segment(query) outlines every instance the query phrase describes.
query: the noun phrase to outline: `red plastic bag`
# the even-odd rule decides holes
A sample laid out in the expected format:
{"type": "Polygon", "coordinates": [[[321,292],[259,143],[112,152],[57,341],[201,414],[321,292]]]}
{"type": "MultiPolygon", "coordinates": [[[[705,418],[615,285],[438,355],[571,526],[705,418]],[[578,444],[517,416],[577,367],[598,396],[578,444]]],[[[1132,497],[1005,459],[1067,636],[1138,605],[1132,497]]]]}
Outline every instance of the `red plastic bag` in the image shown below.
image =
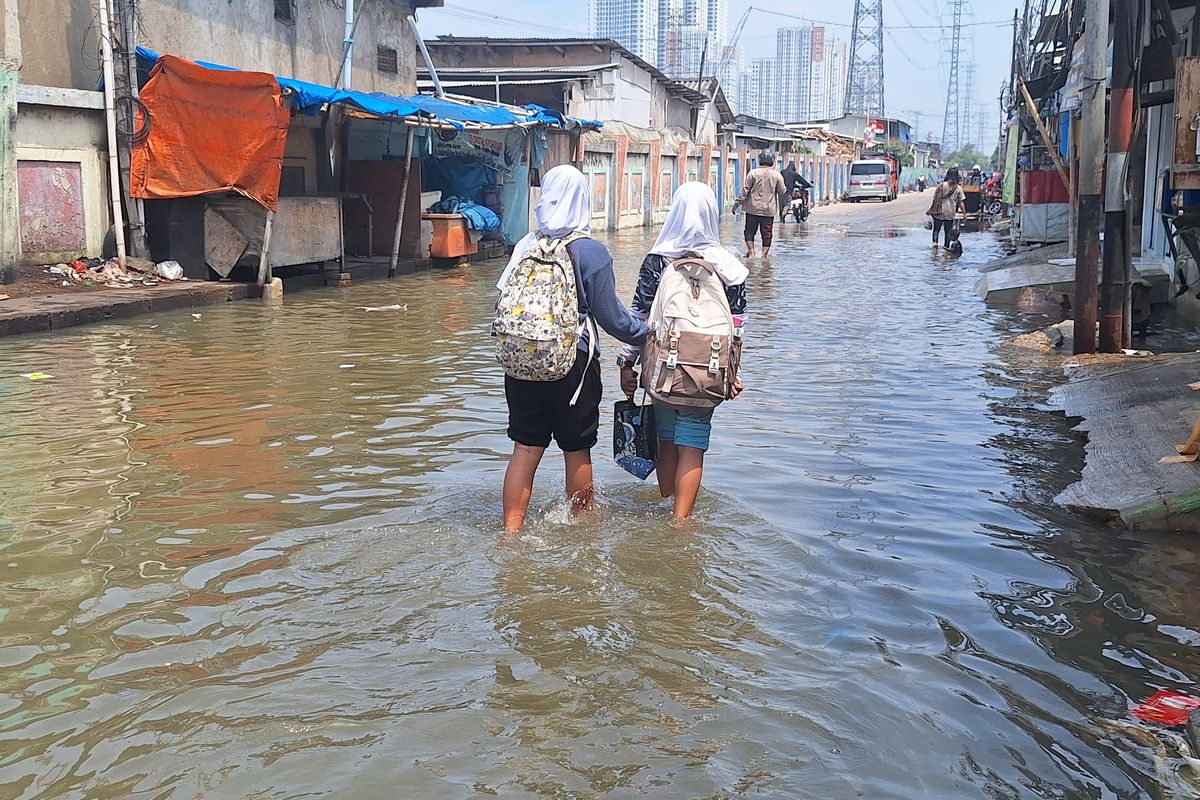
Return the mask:
{"type": "Polygon", "coordinates": [[[1187,723],[1189,711],[1200,708],[1200,700],[1173,692],[1160,690],[1147,700],[1131,709],[1130,713],[1134,716],[1145,721],[1154,722],[1169,725],[1183,725],[1187,723]]]}

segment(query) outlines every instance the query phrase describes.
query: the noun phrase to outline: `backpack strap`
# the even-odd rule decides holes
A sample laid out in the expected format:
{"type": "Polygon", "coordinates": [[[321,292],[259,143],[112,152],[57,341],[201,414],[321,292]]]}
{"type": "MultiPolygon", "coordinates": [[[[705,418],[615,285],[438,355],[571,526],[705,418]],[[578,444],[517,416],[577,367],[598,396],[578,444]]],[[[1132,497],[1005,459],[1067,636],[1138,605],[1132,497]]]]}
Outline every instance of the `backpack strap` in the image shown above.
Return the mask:
{"type": "Polygon", "coordinates": [[[597,357],[599,332],[596,324],[585,301],[582,286],[582,275],[578,272],[578,268],[567,247],[572,243],[581,239],[590,238],[586,233],[575,231],[554,242],[555,247],[561,245],[567,253],[576,274],[576,289],[578,309],[584,318],[579,327],[579,336],[587,331],[589,340],[588,355],[580,382],[571,399],[569,405],[573,408],[578,401],[587,378],[587,370],[591,363],[597,357]]]}

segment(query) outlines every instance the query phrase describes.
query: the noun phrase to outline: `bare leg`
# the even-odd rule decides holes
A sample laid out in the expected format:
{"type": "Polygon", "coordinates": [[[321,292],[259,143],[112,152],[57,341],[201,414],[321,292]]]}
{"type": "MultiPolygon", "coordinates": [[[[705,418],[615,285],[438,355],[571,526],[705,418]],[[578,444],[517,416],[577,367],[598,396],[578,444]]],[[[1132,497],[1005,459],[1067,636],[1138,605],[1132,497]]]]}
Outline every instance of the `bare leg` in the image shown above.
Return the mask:
{"type": "Polygon", "coordinates": [[[677,446],[677,460],[675,486],[676,492],[675,496],[674,515],[677,520],[688,519],[692,514],[701,483],[703,469],[704,451],[686,446],[677,446]]]}
{"type": "Polygon", "coordinates": [[[746,240],[747,256],[751,258],[755,256],[755,243],[753,239],[748,239],[750,240],[746,240]]]}
{"type": "Polygon", "coordinates": [[[515,533],[523,527],[531,497],[535,473],[546,449],[516,444],[505,474],[503,486],[503,518],[506,532],[515,533]]]}
{"type": "Polygon", "coordinates": [[[769,258],[770,247],[764,247],[762,253],[762,258],[765,260],[769,258]]]}
{"type": "Polygon", "coordinates": [[[566,471],[566,493],[571,502],[572,515],[591,509],[593,505],[594,488],[593,483],[593,472],[590,450],[563,453],[566,471]]]}
{"type": "Polygon", "coordinates": [[[674,496],[676,484],[676,474],[678,459],[678,449],[673,441],[659,439],[657,443],[657,455],[656,472],[661,496],[665,498],[674,496]]]}

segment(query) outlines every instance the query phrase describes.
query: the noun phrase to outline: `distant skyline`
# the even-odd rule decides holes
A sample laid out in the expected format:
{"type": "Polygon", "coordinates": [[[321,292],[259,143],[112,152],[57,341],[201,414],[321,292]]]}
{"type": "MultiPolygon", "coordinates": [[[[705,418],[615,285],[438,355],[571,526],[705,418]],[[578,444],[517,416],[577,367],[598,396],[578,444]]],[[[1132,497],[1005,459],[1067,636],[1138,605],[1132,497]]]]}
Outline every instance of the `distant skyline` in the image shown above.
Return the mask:
{"type": "MultiPolygon", "coordinates": [[[[945,0],[884,0],[885,103],[888,115],[910,121],[923,141],[931,131],[936,139],[941,134],[949,61],[938,26],[948,20],[945,0]]],[[[588,0],[508,0],[499,13],[495,4],[474,0],[446,0],[446,8],[420,10],[417,21],[424,37],[452,34],[469,36],[540,37],[583,37],[588,35],[588,0]]],[[[998,96],[1009,75],[1012,31],[1010,21],[1021,0],[997,0],[964,16],[962,65],[975,64],[970,140],[977,138],[979,108],[987,115],[987,140],[981,143],[988,150],[996,145],[999,120],[998,96]]],[[[739,42],[747,61],[773,54],[777,28],[803,25],[805,21],[825,25],[840,39],[850,41],[854,0],[833,0],[823,3],[798,3],[793,0],[729,0],[728,34],[731,38],[748,7],[754,6],[739,42]]]]}

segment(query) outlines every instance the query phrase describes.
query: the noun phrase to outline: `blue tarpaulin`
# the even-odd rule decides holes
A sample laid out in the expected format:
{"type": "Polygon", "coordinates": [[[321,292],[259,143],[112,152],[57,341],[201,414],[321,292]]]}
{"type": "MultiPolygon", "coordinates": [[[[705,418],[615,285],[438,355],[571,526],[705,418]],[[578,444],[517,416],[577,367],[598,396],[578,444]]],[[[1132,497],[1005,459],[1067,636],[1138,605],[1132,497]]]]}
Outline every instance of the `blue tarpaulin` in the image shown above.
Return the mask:
{"type": "MultiPolygon", "coordinates": [[[[431,123],[440,122],[459,128],[472,124],[494,127],[547,124],[567,127],[574,122],[587,127],[600,127],[600,123],[589,121],[573,121],[548,109],[533,105],[525,107],[526,115],[517,114],[507,107],[481,102],[466,102],[423,95],[411,96],[395,96],[378,93],[367,93],[335,88],[284,77],[276,77],[280,86],[289,91],[291,106],[304,113],[317,113],[327,104],[349,105],[369,114],[381,117],[418,117],[431,123]]],[[[137,47],[138,56],[151,66],[159,59],[159,54],[147,48],[137,47]]],[[[195,60],[198,65],[209,69],[236,72],[236,68],[195,60]]]]}

